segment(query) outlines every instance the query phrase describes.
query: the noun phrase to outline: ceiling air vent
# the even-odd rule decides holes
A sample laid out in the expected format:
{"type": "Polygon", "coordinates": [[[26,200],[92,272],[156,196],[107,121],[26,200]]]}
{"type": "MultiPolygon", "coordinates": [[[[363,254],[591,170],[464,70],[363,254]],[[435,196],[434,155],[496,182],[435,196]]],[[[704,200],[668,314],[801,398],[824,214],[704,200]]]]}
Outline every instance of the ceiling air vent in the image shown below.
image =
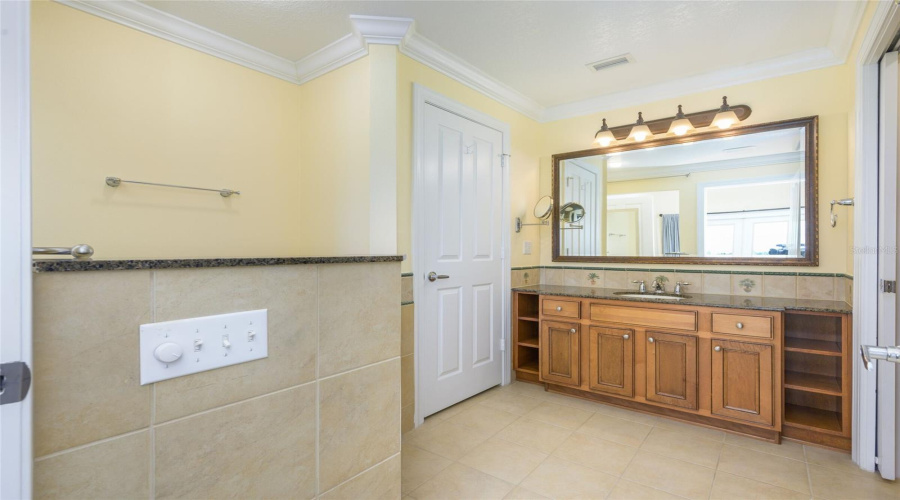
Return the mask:
{"type": "Polygon", "coordinates": [[[629,53],[587,64],[586,66],[592,71],[596,72],[618,66],[634,62],[633,56],[629,53]]]}

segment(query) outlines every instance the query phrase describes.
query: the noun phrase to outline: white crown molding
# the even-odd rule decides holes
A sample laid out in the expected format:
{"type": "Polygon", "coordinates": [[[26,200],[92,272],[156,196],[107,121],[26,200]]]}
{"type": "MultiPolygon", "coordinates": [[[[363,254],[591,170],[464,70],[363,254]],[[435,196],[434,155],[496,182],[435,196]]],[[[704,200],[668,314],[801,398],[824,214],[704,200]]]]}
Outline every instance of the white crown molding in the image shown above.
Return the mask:
{"type": "Polygon", "coordinates": [[[299,83],[294,62],[219,33],[153,8],[143,3],[132,1],[60,0],[55,0],[60,3],[79,10],[132,28],[143,32],[214,56],[281,79],[295,83],[299,83]]]}
{"type": "Polygon", "coordinates": [[[400,45],[403,39],[412,26],[414,20],[409,18],[351,15],[350,20],[353,25],[356,32],[360,34],[367,44],[375,44],[400,45]]]}
{"type": "Polygon", "coordinates": [[[368,54],[367,45],[357,34],[351,33],[324,47],[296,62],[297,83],[301,84],[309,81],[365,56],[368,54]]]}
{"type": "Polygon", "coordinates": [[[411,26],[400,47],[400,52],[415,60],[464,84],[509,107],[533,119],[540,121],[544,108],[539,103],[508,86],[494,79],[478,69],[419,34],[411,26]]]}
{"type": "Polygon", "coordinates": [[[827,46],[830,48],[833,53],[842,63],[845,62],[851,49],[865,10],[866,4],[864,1],[838,2],[827,46]]]}
{"type": "Polygon", "coordinates": [[[710,72],[681,79],[604,95],[580,101],[549,107],[544,111],[541,121],[546,122],[586,115],[599,112],[625,108],[638,105],[766,79],[828,67],[843,63],[827,48],[819,48],[728,69],[710,72]]]}

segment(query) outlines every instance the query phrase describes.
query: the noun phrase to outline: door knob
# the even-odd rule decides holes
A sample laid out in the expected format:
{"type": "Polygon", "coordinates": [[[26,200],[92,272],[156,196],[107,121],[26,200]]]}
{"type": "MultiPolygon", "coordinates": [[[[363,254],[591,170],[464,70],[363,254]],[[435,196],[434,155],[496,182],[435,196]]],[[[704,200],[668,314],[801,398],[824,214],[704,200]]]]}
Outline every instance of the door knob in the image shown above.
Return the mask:
{"type": "Polygon", "coordinates": [[[714,349],[716,352],[720,352],[722,350],[721,346],[715,346],[714,349]]]}
{"type": "Polygon", "coordinates": [[[653,337],[649,337],[648,340],[648,342],[652,343],[656,342],[655,341],[653,337]]]}
{"type": "Polygon", "coordinates": [[[627,334],[624,334],[623,337],[624,340],[627,340],[631,337],[627,334]]]}
{"type": "Polygon", "coordinates": [[[432,271],[427,276],[428,280],[432,282],[436,281],[438,279],[448,279],[450,275],[439,275],[436,273],[432,271]]]}
{"type": "Polygon", "coordinates": [[[570,333],[574,333],[572,334],[576,333],[576,329],[572,328],[574,329],[570,329],[570,333]]]}

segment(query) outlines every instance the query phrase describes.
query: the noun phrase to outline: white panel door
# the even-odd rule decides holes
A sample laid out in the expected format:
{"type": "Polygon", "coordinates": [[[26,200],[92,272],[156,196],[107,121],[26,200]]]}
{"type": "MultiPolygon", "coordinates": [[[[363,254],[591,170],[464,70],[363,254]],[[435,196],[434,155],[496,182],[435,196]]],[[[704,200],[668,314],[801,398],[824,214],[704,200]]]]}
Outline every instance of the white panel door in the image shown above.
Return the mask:
{"type": "Polygon", "coordinates": [[[12,366],[32,365],[31,304],[31,228],[29,50],[30,2],[0,2],[0,59],[2,66],[0,73],[0,360],[4,389],[0,399],[0,500],[30,498],[32,490],[32,391],[28,391],[24,400],[11,396],[24,393],[13,388],[11,379],[19,371],[12,366]]]}
{"type": "Polygon", "coordinates": [[[427,416],[501,383],[502,360],[501,351],[503,303],[501,294],[503,273],[501,222],[502,212],[502,170],[503,136],[501,132],[428,104],[425,111],[423,165],[424,195],[418,209],[423,211],[425,231],[423,254],[426,276],[417,276],[416,285],[424,288],[424,303],[416,308],[425,318],[420,324],[424,330],[417,335],[422,343],[419,363],[419,415],[427,416]],[[426,275],[434,272],[433,281],[426,275]]]}
{"type": "Polygon", "coordinates": [[[585,210],[585,216],[581,221],[575,224],[561,224],[568,229],[561,229],[562,241],[562,254],[568,256],[598,255],[599,249],[599,235],[600,227],[598,223],[598,191],[600,186],[599,167],[586,167],[572,160],[563,161],[563,170],[562,175],[565,197],[560,202],[560,206],[572,202],[582,205],[585,210]]]}

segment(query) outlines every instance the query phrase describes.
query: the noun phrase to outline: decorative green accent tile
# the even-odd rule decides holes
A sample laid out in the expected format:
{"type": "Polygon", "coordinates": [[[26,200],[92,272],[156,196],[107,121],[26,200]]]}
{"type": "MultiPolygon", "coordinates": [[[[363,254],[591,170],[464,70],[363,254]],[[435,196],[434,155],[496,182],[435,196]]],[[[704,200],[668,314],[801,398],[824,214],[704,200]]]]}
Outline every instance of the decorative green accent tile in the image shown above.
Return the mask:
{"type": "MultiPolygon", "coordinates": [[[[732,271],[708,270],[702,270],[703,275],[704,274],[726,274],[724,275],[736,274],[732,271]]],[[[745,272],[741,272],[741,274],[746,274],[745,272]]]]}
{"type": "Polygon", "coordinates": [[[408,273],[401,273],[401,277],[411,277],[415,274],[411,272],[406,272],[408,273]]]}
{"type": "Polygon", "coordinates": [[[749,293],[755,288],[756,284],[755,280],[747,278],[745,278],[738,283],[745,292],[749,293]]]}
{"type": "Polygon", "coordinates": [[[401,302],[401,306],[411,305],[415,303],[412,301],[407,301],[405,302],[401,302]]]}
{"type": "Polygon", "coordinates": [[[677,269],[672,272],[686,274],[702,274],[703,272],[702,270],[686,269],[677,269]]]}
{"type": "Polygon", "coordinates": [[[797,274],[799,275],[797,276],[816,277],[833,277],[837,276],[833,273],[804,273],[802,272],[797,274]]]}
{"type": "Polygon", "coordinates": [[[797,276],[798,273],[794,272],[762,272],[761,274],[769,276],[797,276]]]}

